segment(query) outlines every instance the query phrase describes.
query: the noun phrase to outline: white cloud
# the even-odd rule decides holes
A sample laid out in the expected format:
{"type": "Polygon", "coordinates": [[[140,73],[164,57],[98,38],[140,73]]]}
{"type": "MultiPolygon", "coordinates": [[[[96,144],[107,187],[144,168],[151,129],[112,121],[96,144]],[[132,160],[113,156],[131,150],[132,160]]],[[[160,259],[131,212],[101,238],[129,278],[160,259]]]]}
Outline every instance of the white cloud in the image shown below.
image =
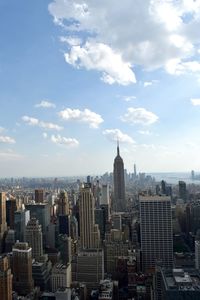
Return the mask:
{"type": "Polygon", "coordinates": [[[24,122],[31,126],[36,126],[46,129],[55,130],[59,131],[63,129],[64,128],[58,125],[53,123],[52,123],[41,121],[35,118],[27,116],[23,116],[22,119],[24,122]]]}
{"type": "Polygon", "coordinates": [[[82,42],[82,40],[80,38],[71,36],[67,37],[68,36],[61,36],[60,39],[61,42],[69,44],[71,46],[77,46],[81,44],[82,42]]]}
{"type": "Polygon", "coordinates": [[[194,98],[190,99],[190,100],[192,104],[192,105],[197,106],[199,106],[200,104],[200,98],[194,98]]]}
{"type": "Polygon", "coordinates": [[[42,101],[34,106],[37,108],[54,108],[57,106],[55,104],[46,100],[42,100],[42,101]]]}
{"type": "MultiPolygon", "coordinates": [[[[167,0],[147,0],[139,1],[125,0],[116,4],[116,0],[104,0],[98,1],[84,0],[84,2],[79,0],[54,0],[49,6],[49,12],[53,17],[56,24],[66,28],[71,39],[68,44],[70,49],[67,61],[77,67],[84,67],[87,69],[95,69],[106,73],[107,77],[103,77],[108,83],[121,82],[121,78],[117,76],[117,80],[110,71],[116,68],[115,75],[120,72],[120,67],[125,61],[127,65],[125,69],[131,77],[131,69],[128,71],[133,65],[139,65],[147,69],[164,68],[168,73],[171,69],[167,67],[171,60],[179,60],[181,64],[191,62],[193,57],[199,49],[200,4],[200,1],[178,0],[179,1],[167,0]],[[107,58],[117,54],[120,58],[116,59],[121,63],[118,63],[115,68],[116,60],[112,58],[108,67],[102,64],[100,44],[105,46],[104,53],[106,65],[109,63],[107,58]],[[84,34],[84,46],[76,48],[73,38],[80,38],[80,32],[84,34]]],[[[126,78],[125,83],[132,82],[126,78]]]]}
{"type": "Polygon", "coordinates": [[[58,135],[52,135],[51,137],[51,141],[56,144],[63,146],[70,147],[77,147],[79,145],[79,141],[74,138],[68,138],[58,135]]]}
{"type": "Polygon", "coordinates": [[[144,87],[147,87],[152,85],[154,83],[151,81],[147,81],[145,82],[144,83],[144,87]]]}
{"type": "Polygon", "coordinates": [[[169,73],[173,75],[180,75],[188,73],[200,73],[200,63],[197,61],[191,61],[183,62],[179,59],[170,59],[166,64],[166,69],[168,72],[169,73]]]}
{"type": "Polygon", "coordinates": [[[132,144],[136,142],[128,135],[122,132],[121,130],[117,129],[107,129],[103,131],[103,135],[105,135],[109,140],[114,141],[118,141],[122,143],[125,143],[132,144]]]}
{"type": "Polygon", "coordinates": [[[28,124],[29,125],[34,126],[39,125],[39,120],[35,118],[27,116],[23,116],[22,119],[22,120],[28,124]]]}
{"type": "Polygon", "coordinates": [[[82,111],[78,109],[75,109],[67,108],[62,111],[59,112],[59,115],[63,120],[68,121],[75,121],[79,122],[88,123],[91,128],[98,128],[99,126],[103,121],[102,117],[98,114],[89,110],[90,109],[85,109],[82,111]]]}
{"type": "Polygon", "coordinates": [[[16,153],[9,149],[8,150],[0,152],[0,160],[4,161],[7,160],[19,160],[23,158],[24,157],[20,154],[16,153]]]}
{"type": "Polygon", "coordinates": [[[9,136],[0,136],[0,143],[5,143],[12,144],[16,143],[15,139],[14,139],[9,136]]]}
{"type": "Polygon", "coordinates": [[[48,134],[45,132],[43,132],[43,136],[46,140],[48,138],[48,134]]]}
{"type": "Polygon", "coordinates": [[[158,120],[158,116],[154,114],[155,113],[149,111],[144,108],[135,108],[131,107],[127,109],[127,113],[122,116],[121,115],[121,120],[128,123],[133,124],[134,124],[150,125],[154,123],[158,120]]]}
{"type": "Polygon", "coordinates": [[[119,95],[118,97],[127,102],[129,102],[136,99],[136,96],[121,96],[119,95]]]}
{"type": "Polygon", "coordinates": [[[5,132],[5,128],[0,126],[0,132],[1,134],[4,130],[5,132]]]}
{"type": "Polygon", "coordinates": [[[101,79],[105,82],[109,84],[117,83],[123,85],[127,85],[131,83],[135,83],[136,79],[134,74],[131,68],[131,64],[123,60],[120,54],[113,50],[107,45],[102,43],[90,42],[86,42],[84,46],[81,47],[80,45],[72,46],[70,52],[65,54],[65,58],[66,62],[72,65],[77,68],[83,67],[89,70],[96,70],[102,73],[101,79]]]}
{"type": "Polygon", "coordinates": [[[152,133],[148,130],[139,130],[138,132],[143,135],[152,135],[152,133]]]}

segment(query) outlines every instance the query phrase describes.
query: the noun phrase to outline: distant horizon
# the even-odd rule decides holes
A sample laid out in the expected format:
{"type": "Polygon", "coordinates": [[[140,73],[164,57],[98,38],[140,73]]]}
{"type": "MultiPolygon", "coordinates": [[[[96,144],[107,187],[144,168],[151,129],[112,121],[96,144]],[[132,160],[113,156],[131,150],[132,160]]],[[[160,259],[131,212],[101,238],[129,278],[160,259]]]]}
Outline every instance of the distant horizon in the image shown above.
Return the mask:
{"type": "MultiPolygon", "coordinates": [[[[79,177],[83,178],[83,177],[87,178],[87,176],[96,177],[98,177],[103,176],[103,175],[108,173],[109,174],[113,173],[112,171],[110,172],[108,171],[101,174],[97,173],[90,174],[86,174],[80,175],[82,174],[76,175],[58,175],[40,176],[25,176],[27,175],[21,176],[12,176],[0,177],[0,179],[12,179],[10,178],[16,179],[20,179],[24,178],[31,179],[46,179],[65,178],[79,178],[79,177]]],[[[141,174],[150,175],[171,175],[191,175],[191,171],[176,171],[168,172],[160,171],[162,172],[157,171],[149,172],[141,171],[137,172],[137,175],[141,174]]],[[[195,174],[200,174],[200,171],[194,171],[195,174]]],[[[127,172],[127,174],[134,174],[134,172],[127,172]]]]}

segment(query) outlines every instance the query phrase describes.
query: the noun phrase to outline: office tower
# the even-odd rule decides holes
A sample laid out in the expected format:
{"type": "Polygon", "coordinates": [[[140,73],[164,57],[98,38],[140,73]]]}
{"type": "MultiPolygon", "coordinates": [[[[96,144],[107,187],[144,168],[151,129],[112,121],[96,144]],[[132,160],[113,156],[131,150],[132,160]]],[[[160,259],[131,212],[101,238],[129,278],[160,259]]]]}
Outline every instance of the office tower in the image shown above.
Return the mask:
{"type": "Polygon", "coordinates": [[[121,214],[118,214],[116,213],[112,215],[113,228],[121,231],[122,229],[122,218],[121,214]]]}
{"type": "Polygon", "coordinates": [[[187,195],[186,184],[184,181],[179,181],[179,197],[185,201],[186,203],[187,199],[187,195]]]}
{"type": "Polygon", "coordinates": [[[104,240],[105,235],[106,223],[106,212],[104,208],[105,207],[99,207],[101,208],[96,208],[94,212],[95,212],[95,224],[98,224],[99,229],[101,238],[101,240],[104,240]]]}
{"type": "Polygon", "coordinates": [[[20,294],[18,295],[26,295],[30,293],[33,289],[32,267],[32,251],[31,247],[29,247],[28,243],[22,243],[18,242],[14,245],[13,250],[13,282],[14,290],[20,294]]]}
{"type": "Polygon", "coordinates": [[[66,265],[58,263],[59,264],[54,265],[51,275],[51,286],[52,292],[56,292],[59,288],[63,288],[70,287],[71,283],[71,264],[66,265]]]}
{"type": "Polygon", "coordinates": [[[15,243],[15,231],[11,229],[9,229],[6,235],[5,242],[5,251],[6,253],[11,252],[12,252],[12,248],[15,243]]]}
{"type": "Polygon", "coordinates": [[[87,177],[87,183],[91,183],[91,176],[89,174],[87,177]]]}
{"type": "Polygon", "coordinates": [[[80,232],[81,248],[86,249],[98,247],[99,240],[99,236],[96,240],[95,238],[95,231],[98,236],[98,228],[96,232],[95,228],[94,205],[94,198],[91,189],[91,184],[86,183],[82,188],[80,192],[79,206],[80,222],[80,232]]]}
{"type": "Polygon", "coordinates": [[[96,288],[99,283],[100,280],[104,279],[104,253],[102,249],[96,249],[98,250],[93,249],[89,249],[84,251],[84,250],[79,252],[77,256],[76,277],[76,281],[80,282],[85,283],[89,291],[93,288],[96,288]]]}
{"type": "Polygon", "coordinates": [[[34,258],[38,262],[43,254],[43,242],[41,225],[40,225],[38,220],[35,218],[31,218],[28,223],[25,230],[25,240],[29,245],[32,249],[32,258],[34,258]]]}
{"type": "Polygon", "coordinates": [[[200,229],[198,229],[195,237],[195,268],[198,270],[200,270],[200,229]]]}
{"type": "Polygon", "coordinates": [[[195,240],[195,268],[199,270],[200,270],[200,240],[195,240]]]}
{"type": "Polygon", "coordinates": [[[6,229],[7,231],[6,214],[6,194],[2,192],[0,194],[0,253],[2,253],[4,244],[3,238],[4,240],[6,229]]]}
{"type": "Polygon", "coordinates": [[[68,196],[66,192],[62,191],[61,192],[59,196],[58,203],[58,215],[69,215],[69,205],[68,196]]]}
{"type": "Polygon", "coordinates": [[[100,201],[100,205],[109,205],[110,201],[109,186],[108,184],[103,184],[101,188],[101,194],[100,201]]]}
{"type": "Polygon", "coordinates": [[[145,271],[150,270],[155,267],[157,261],[161,262],[164,267],[172,268],[173,264],[173,248],[172,225],[171,202],[170,197],[164,196],[139,196],[140,208],[140,224],[141,246],[143,269],[145,271]]]}
{"type": "Polygon", "coordinates": [[[43,203],[44,199],[44,193],[43,189],[35,189],[35,202],[38,203],[43,203]]]}
{"type": "Polygon", "coordinates": [[[114,203],[113,207],[114,211],[124,211],[126,207],[125,198],[125,190],[124,171],[124,165],[123,160],[120,155],[119,146],[118,144],[117,146],[117,156],[115,157],[114,164],[114,169],[113,173],[114,179],[114,203]]]}
{"type": "Polygon", "coordinates": [[[166,183],[163,179],[161,182],[161,193],[165,195],[166,193],[166,183]]]}
{"type": "Polygon", "coordinates": [[[17,240],[21,242],[24,242],[25,238],[25,229],[27,224],[30,219],[30,211],[25,209],[22,206],[22,209],[17,211],[15,211],[14,216],[14,220],[15,236],[15,240],[17,240]]]}
{"type": "Polygon", "coordinates": [[[49,290],[50,280],[50,275],[52,267],[52,263],[48,259],[48,255],[44,255],[40,261],[41,262],[33,261],[32,266],[32,274],[34,281],[34,286],[36,286],[40,287],[40,291],[45,291],[49,290]]]}
{"type": "Polygon", "coordinates": [[[59,223],[59,234],[67,234],[69,237],[70,233],[70,215],[59,215],[58,219],[59,223]]]}
{"type": "Polygon", "coordinates": [[[6,201],[6,217],[7,225],[8,225],[10,229],[14,229],[14,214],[16,210],[17,212],[17,206],[16,199],[13,198],[6,201]]]}
{"type": "Polygon", "coordinates": [[[30,210],[30,216],[31,218],[34,217],[37,219],[38,219],[39,223],[42,227],[43,239],[44,244],[46,240],[46,238],[47,228],[50,223],[50,205],[47,203],[39,203],[35,204],[26,204],[25,206],[27,210],[30,210]]]}
{"type": "Polygon", "coordinates": [[[136,178],[137,177],[136,164],[134,164],[134,177],[136,178]]]}
{"type": "Polygon", "coordinates": [[[194,180],[195,178],[195,173],[193,169],[191,172],[191,179],[194,180]]]}
{"type": "Polygon", "coordinates": [[[72,247],[72,241],[71,237],[68,236],[64,234],[59,234],[58,239],[58,248],[60,252],[60,257],[63,264],[66,264],[71,263],[72,257],[71,251],[72,247]]]}
{"type": "Polygon", "coordinates": [[[12,275],[11,270],[9,266],[8,259],[6,256],[1,256],[0,259],[0,299],[3,300],[12,300],[12,275]]]}

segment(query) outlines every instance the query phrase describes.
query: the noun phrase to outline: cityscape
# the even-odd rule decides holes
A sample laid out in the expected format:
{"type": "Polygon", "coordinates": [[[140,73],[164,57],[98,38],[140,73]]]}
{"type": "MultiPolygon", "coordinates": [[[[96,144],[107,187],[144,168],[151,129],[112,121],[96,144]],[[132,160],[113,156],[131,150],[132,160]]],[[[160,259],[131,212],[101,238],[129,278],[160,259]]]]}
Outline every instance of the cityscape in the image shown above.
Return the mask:
{"type": "Polygon", "coordinates": [[[0,299],[5,300],[47,300],[66,300],[147,299],[151,300],[168,299],[200,299],[200,186],[196,181],[195,172],[191,171],[191,184],[180,180],[175,184],[170,184],[163,180],[157,182],[153,176],[137,172],[136,164],[133,165],[134,173],[127,173],[120,151],[120,146],[118,141],[113,166],[113,172],[94,177],[89,175],[84,178],[1,178],[0,187],[0,299]]]}
{"type": "Polygon", "coordinates": [[[122,2],[114,0],[42,0],[26,1],[0,0],[0,300],[200,300],[200,294],[200,113],[200,0],[126,0],[122,2]]]}

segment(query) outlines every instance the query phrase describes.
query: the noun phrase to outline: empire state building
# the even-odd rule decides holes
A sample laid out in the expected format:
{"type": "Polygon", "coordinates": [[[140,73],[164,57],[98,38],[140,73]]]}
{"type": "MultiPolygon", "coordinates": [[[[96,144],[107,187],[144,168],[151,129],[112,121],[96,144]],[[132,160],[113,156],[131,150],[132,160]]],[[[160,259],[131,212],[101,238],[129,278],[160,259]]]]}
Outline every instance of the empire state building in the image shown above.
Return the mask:
{"type": "Polygon", "coordinates": [[[114,164],[114,169],[113,173],[114,179],[114,202],[113,209],[117,212],[124,211],[126,207],[125,198],[125,190],[124,171],[124,165],[123,160],[120,155],[119,147],[119,143],[117,146],[117,156],[115,157],[114,164]]]}

